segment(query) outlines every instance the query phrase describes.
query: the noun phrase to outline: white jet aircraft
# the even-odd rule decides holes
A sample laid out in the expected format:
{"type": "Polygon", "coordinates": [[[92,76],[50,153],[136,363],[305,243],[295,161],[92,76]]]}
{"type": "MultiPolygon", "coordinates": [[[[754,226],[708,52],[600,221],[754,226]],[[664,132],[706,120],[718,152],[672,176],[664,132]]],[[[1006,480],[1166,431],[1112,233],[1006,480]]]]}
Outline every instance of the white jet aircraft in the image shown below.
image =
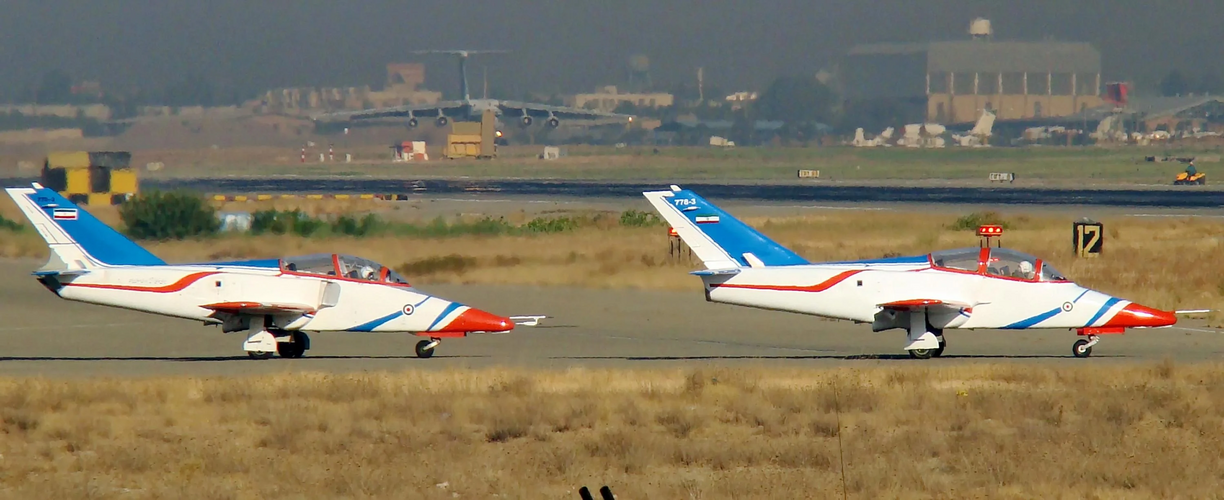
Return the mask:
{"type": "Polygon", "coordinates": [[[1100,334],[1122,334],[1126,328],[1168,327],[1176,323],[1176,315],[1075,285],[1043,260],[1017,251],[989,246],[940,251],[919,256],[844,262],[811,263],[728,214],[691,191],[671,185],[671,190],[642,193],[707,267],[693,273],[702,279],[708,301],[870,323],[874,332],[898,328],[908,330],[905,348],[913,358],[925,359],[942,355],[946,345],[944,329],[1003,329],[1066,328],[1088,338],[1075,341],[1072,351],[1076,357],[1088,357],[1100,334]]]}
{"type": "Polygon", "coordinates": [[[516,323],[532,326],[544,316],[503,317],[419,291],[393,270],[368,260],[342,255],[324,254],[276,259],[194,264],[168,264],[53,191],[36,183],[30,188],[5,188],[8,193],[50,247],[50,261],[34,275],[48,289],[65,299],[200,321],[208,325],[220,325],[225,333],[240,331],[250,332],[242,347],[252,358],[265,359],[278,352],[282,357],[299,358],[311,347],[307,332],[350,332],[409,333],[430,338],[416,344],[417,357],[429,358],[442,338],[462,337],[476,333],[504,333],[512,330],[516,323]]]}

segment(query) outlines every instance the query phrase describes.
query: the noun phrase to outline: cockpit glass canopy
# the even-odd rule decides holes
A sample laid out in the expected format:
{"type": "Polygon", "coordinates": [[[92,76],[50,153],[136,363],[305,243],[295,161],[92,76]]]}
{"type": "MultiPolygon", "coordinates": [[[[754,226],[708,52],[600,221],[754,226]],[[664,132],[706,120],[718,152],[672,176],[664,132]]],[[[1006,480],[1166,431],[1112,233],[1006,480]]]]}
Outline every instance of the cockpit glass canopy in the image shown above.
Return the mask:
{"type": "Polygon", "coordinates": [[[931,258],[935,267],[976,272],[979,267],[979,249],[975,248],[967,248],[963,249],[958,249],[938,251],[931,254],[931,258]]]}
{"type": "MultiPolygon", "coordinates": [[[[1003,248],[990,248],[987,258],[985,273],[989,275],[1026,280],[1055,281],[1067,281],[1066,277],[1048,264],[1041,261],[1034,256],[1014,250],[1003,248]]],[[[966,248],[932,252],[931,259],[934,267],[974,272],[979,271],[980,248],[966,248]]]]}
{"type": "Polygon", "coordinates": [[[989,255],[986,272],[991,275],[1029,280],[1036,278],[1036,267],[1037,259],[1033,256],[1009,249],[999,248],[992,248],[989,255]]]}
{"type": "Polygon", "coordinates": [[[370,260],[353,256],[341,254],[314,254],[304,256],[290,257],[281,259],[282,269],[293,272],[329,276],[335,276],[351,279],[407,285],[408,281],[392,269],[370,260]]]}

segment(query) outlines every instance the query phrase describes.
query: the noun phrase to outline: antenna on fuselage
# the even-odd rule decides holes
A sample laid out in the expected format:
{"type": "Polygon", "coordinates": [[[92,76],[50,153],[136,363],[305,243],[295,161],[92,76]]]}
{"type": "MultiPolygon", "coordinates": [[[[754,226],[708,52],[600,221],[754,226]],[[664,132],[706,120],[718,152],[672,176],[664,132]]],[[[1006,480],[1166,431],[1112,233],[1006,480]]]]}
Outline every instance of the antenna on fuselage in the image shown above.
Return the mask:
{"type": "Polygon", "coordinates": [[[991,238],[997,238],[995,247],[1001,247],[1001,236],[1003,232],[1003,227],[1000,225],[981,225],[977,230],[977,234],[980,238],[979,242],[981,248],[989,248],[990,244],[991,238]]]}

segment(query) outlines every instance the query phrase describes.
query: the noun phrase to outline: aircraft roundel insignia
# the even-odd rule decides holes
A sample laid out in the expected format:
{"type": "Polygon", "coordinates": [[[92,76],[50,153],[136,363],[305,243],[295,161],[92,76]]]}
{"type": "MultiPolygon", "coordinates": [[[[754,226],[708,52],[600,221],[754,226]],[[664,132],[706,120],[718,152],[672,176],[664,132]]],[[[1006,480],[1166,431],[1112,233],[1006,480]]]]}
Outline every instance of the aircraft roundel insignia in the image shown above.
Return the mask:
{"type": "Polygon", "coordinates": [[[414,313],[415,309],[413,305],[409,304],[403,307],[402,311],[404,315],[411,315],[414,313]]]}
{"type": "Polygon", "coordinates": [[[1073,308],[1073,304],[1070,302],[1064,302],[1062,305],[1062,310],[1065,312],[1070,312],[1073,308]]]}

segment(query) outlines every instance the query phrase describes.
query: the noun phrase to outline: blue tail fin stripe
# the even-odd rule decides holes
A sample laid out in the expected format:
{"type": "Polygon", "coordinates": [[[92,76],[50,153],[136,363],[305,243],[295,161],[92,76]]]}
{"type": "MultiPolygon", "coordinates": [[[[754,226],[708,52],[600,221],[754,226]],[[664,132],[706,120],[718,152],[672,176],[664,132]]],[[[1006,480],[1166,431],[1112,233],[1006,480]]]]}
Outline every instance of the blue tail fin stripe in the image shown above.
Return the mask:
{"type": "Polygon", "coordinates": [[[53,190],[43,187],[32,194],[33,200],[46,214],[52,223],[56,224],[70,237],[92,258],[102,264],[109,265],[164,265],[165,262],[97,219],[86,210],[82,210],[53,190]],[[54,213],[57,209],[62,211],[66,209],[76,210],[76,216],[71,219],[54,220],[54,213]]]}
{"type": "Polygon", "coordinates": [[[719,246],[732,258],[742,266],[750,266],[743,254],[750,253],[767,266],[801,265],[810,263],[797,254],[770,239],[753,228],[735,218],[690,190],[682,190],[675,193],[670,203],[698,230],[702,232],[719,246]]]}

